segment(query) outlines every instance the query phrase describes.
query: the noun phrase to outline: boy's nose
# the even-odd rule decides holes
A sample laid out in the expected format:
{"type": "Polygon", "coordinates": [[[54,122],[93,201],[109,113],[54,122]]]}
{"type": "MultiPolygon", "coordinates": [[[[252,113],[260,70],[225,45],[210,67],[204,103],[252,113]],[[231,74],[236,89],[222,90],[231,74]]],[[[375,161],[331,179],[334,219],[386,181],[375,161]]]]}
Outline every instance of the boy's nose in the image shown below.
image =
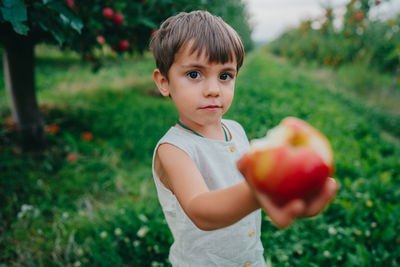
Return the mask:
{"type": "Polygon", "coordinates": [[[204,94],[207,96],[219,96],[220,92],[220,85],[217,80],[211,79],[213,80],[208,81],[206,85],[204,90],[204,94]]]}

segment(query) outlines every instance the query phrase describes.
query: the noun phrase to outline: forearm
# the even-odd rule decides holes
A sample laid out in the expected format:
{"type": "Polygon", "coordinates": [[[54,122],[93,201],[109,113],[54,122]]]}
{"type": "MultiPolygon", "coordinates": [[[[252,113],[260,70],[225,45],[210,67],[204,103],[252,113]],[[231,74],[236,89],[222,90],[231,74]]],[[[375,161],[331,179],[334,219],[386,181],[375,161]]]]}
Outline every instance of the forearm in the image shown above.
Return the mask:
{"type": "Polygon", "coordinates": [[[198,227],[203,230],[213,230],[225,227],[233,224],[260,207],[258,202],[252,192],[246,181],[233,186],[225,189],[207,192],[194,196],[188,204],[186,210],[187,214],[198,227]]]}

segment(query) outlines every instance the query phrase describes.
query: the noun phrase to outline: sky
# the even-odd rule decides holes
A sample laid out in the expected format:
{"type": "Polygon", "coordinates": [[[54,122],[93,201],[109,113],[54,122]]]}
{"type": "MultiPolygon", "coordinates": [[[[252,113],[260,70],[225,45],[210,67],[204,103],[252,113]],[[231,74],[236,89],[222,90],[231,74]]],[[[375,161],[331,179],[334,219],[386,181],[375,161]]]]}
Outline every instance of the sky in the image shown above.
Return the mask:
{"type": "MultiPolygon", "coordinates": [[[[344,7],[350,0],[245,0],[250,17],[250,23],[253,28],[253,32],[252,37],[255,42],[260,43],[265,43],[276,38],[282,33],[289,28],[294,27],[307,18],[315,18],[324,14],[323,7],[328,5],[335,8],[335,12],[339,14],[344,12],[344,7]]],[[[400,0],[392,0],[378,6],[380,7],[370,12],[375,16],[382,17],[386,17],[400,11],[400,0]]]]}

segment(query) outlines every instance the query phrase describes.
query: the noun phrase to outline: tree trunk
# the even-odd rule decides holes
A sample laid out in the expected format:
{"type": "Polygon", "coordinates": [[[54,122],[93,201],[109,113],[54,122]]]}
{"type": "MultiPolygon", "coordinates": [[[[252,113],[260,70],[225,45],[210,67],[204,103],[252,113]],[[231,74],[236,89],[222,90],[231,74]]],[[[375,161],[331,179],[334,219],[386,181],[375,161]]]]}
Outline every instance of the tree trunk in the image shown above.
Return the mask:
{"type": "Polygon", "coordinates": [[[22,147],[26,150],[36,151],[44,149],[44,140],[43,123],[40,114],[35,92],[34,65],[34,43],[30,38],[13,34],[3,43],[4,47],[3,55],[5,80],[6,86],[11,102],[11,109],[13,117],[17,124],[22,143],[22,147]]]}

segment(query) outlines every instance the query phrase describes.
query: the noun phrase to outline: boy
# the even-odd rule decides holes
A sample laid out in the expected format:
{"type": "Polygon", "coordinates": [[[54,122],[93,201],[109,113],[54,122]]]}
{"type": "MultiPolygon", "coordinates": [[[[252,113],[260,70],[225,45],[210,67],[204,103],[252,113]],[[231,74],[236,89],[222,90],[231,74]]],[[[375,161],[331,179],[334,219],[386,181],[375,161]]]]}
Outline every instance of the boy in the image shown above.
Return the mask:
{"type": "Polygon", "coordinates": [[[278,207],[271,203],[268,197],[259,193],[244,178],[247,173],[241,173],[243,162],[236,163],[243,153],[248,150],[249,144],[244,130],[237,122],[222,119],[222,115],[228,110],[233,98],[236,77],[243,62],[244,52],[242,43],[236,32],[220,18],[202,10],[189,13],[181,13],[166,20],[152,40],[150,46],[156,61],[157,68],[152,75],[162,96],[170,96],[179,114],[177,124],[168,131],[156,146],[153,161],[153,175],[161,205],[175,241],[170,250],[169,259],[173,266],[264,266],[263,249],[260,239],[261,213],[260,207],[264,208],[274,223],[281,228],[287,227],[295,218],[315,215],[320,212],[329,200],[336,194],[336,183],[330,178],[320,195],[308,203],[296,199],[283,207],[278,207]]]}

